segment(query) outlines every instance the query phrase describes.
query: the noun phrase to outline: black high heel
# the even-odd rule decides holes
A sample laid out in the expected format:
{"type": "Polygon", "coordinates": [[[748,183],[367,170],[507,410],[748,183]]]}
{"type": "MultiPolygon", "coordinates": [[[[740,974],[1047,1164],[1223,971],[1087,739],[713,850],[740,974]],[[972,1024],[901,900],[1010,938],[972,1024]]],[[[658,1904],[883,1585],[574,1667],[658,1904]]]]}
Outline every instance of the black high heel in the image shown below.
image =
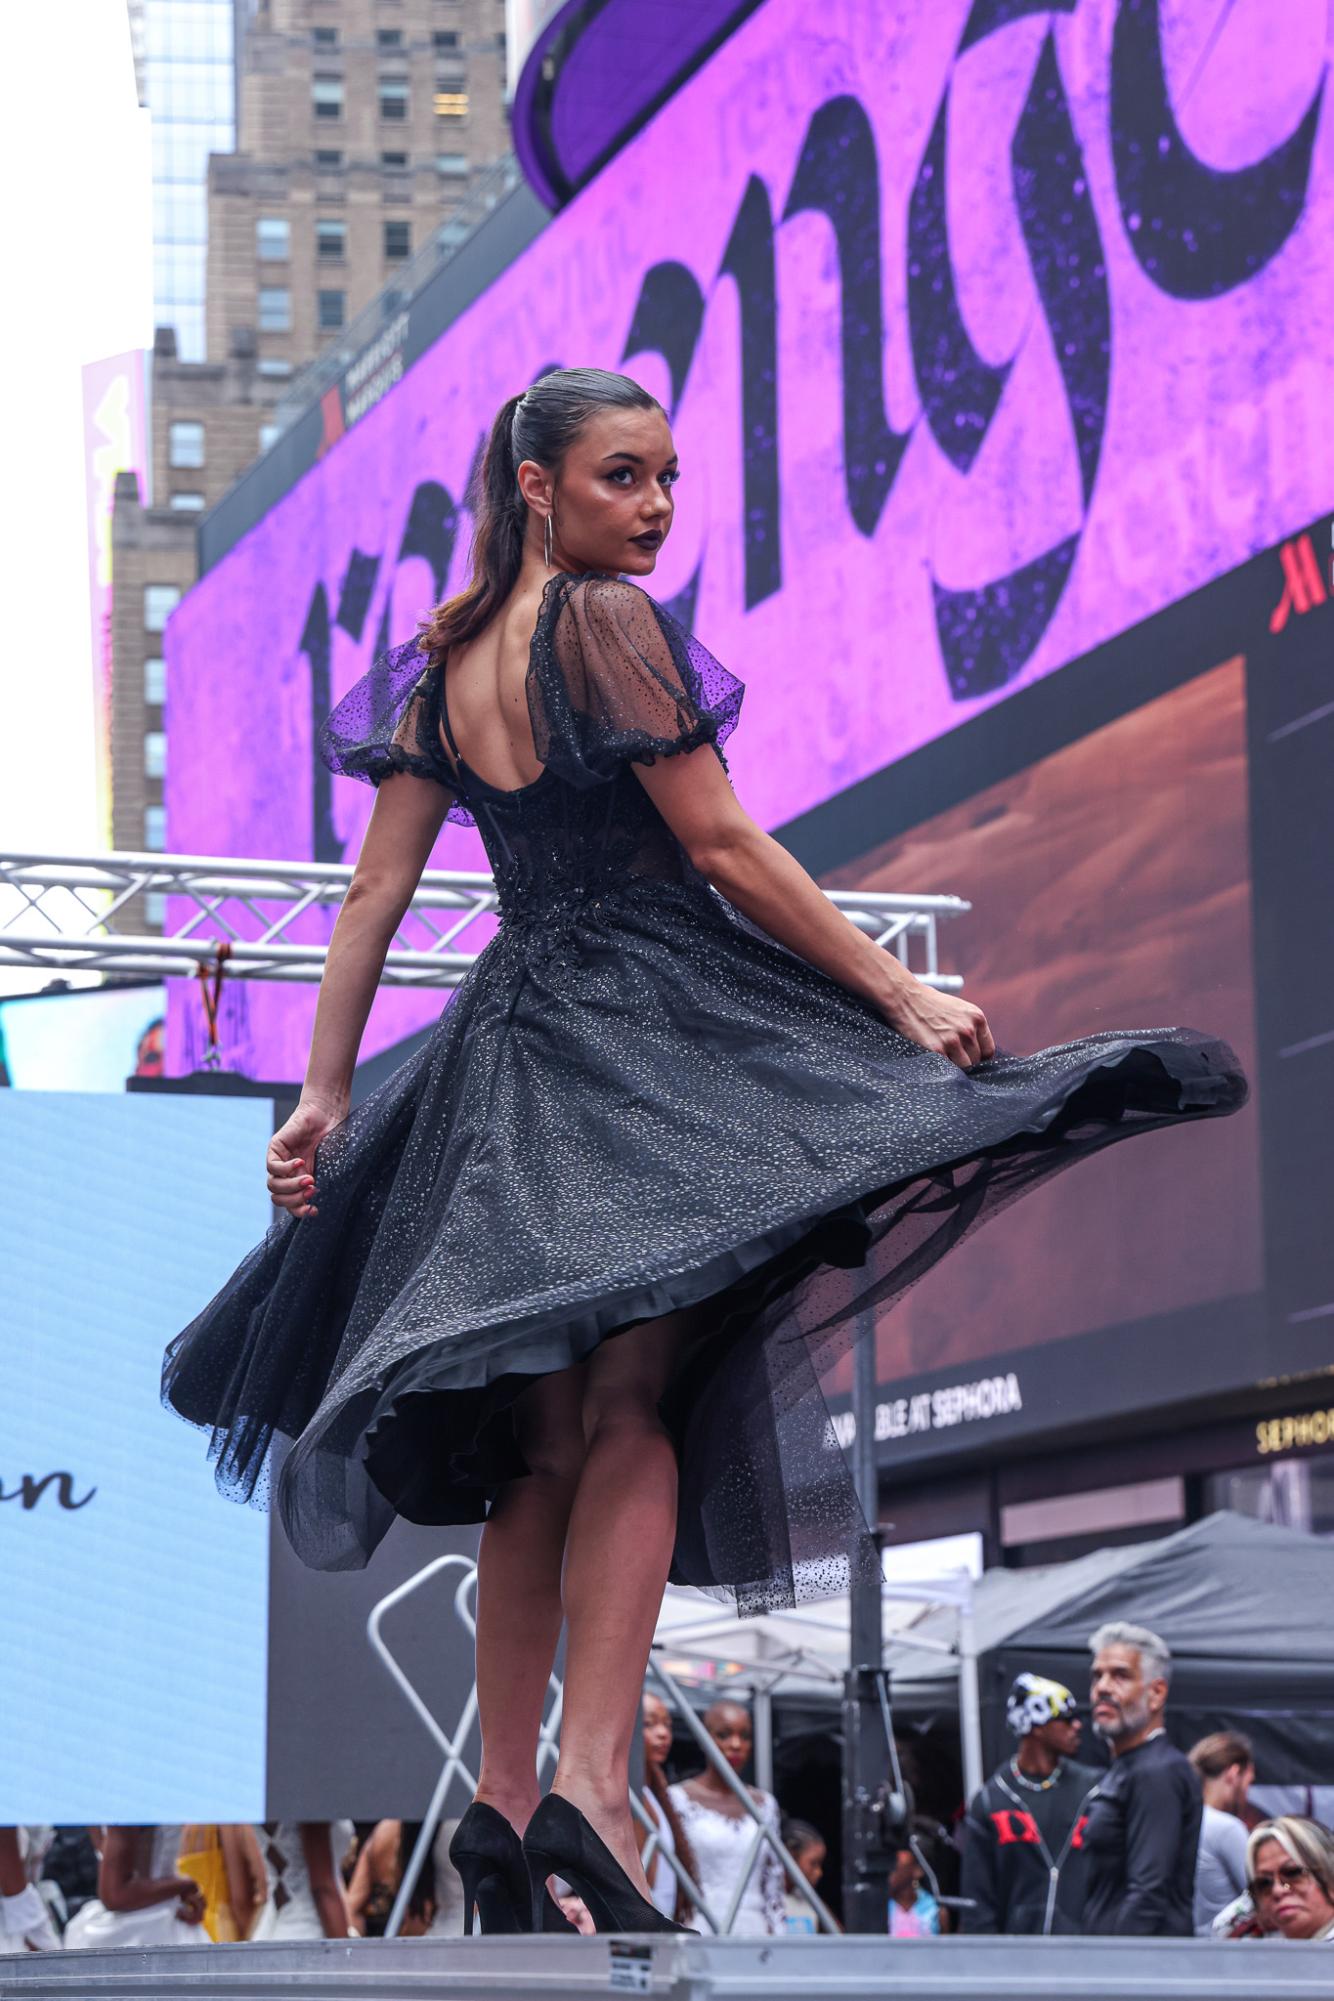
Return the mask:
{"type": "Polygon", "coordinates": [[[627,1874],[580,1811],[561,1796],[549,1793],[540,1803],[530,1821],[522,1843],[530,1884],[534,1925],[547,1878],[554,1874],[569,1882],[585,1902],[599,1933],[691,1933],[691,1928],[677,1924],[637,1891],[627,1874]]]}
{"type": "Polygon", "coordinates": [[[475,1912],[483,1934],[516,1934],[530,1930],[556,1934],[577,1932],[549,1896],[542,1903],[532,1899],[522,1844],[510,1821],[486,1803],[474,1800],[462,1817],[449,1844],[449,1859],[462,1880],[465,1901],[464,1935],[472,1936],[475,1912]]]}

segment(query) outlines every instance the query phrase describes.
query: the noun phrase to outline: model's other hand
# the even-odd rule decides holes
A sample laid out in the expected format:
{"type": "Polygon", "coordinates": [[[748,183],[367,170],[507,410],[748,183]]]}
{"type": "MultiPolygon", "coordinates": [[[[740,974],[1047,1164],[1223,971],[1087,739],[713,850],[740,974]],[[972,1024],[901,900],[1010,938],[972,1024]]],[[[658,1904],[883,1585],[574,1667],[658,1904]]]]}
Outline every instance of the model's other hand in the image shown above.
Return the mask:
{"type": "Polygon", "coordinates": [[[995,1056],[995,1044],[985,1015],[979,1007],[950,993],[939,991],[914,978],[897,989],[883,1010],[892,1027],[924,1048],[943,1055],[962,1069],[969,1070],[995,1056]]]}
{"type": "Polygon", "coordinates": [[[315,1204],[315,1154],[320,1141],[346,1116],[346,1107],[303,1096],[291,1116],[269,1142],[266,1159],[268,1189],[273,1204],[300,1219],[318,1214],[315,1204]]]}

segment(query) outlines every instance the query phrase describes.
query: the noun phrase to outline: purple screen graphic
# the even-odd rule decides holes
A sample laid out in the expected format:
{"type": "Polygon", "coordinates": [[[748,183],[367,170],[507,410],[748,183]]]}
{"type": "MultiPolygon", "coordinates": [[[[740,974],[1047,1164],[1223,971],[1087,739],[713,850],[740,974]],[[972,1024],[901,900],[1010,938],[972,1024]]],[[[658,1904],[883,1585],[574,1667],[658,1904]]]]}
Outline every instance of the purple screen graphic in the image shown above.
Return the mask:
{"type": "MultiPolygon", "coordinates": [[[[1218,27],[1214,10],[1142,0],[880,5],[769,0],[383,400],[189,595],[170,625],[169,845],[177,852],[354,859],[372,795],[314,769],[313,727],[378,651],[463,578],[469,525],[463,499],[477,446],[498,404],[551,364],[625,366],[669,407],[684,469],[675,530],[650,585],[749,686],[730,759],[738,794],[760,822],[775,827],[921,746],[1303,525],[1334,499],[1334,183],[1322,0],[1291,0],[1280,36],[1263,0],[1240,0],[1218,27]]],[[[300,1075],[314,1006],[313,988],[236,988],[222,1030],[232,1066],[272,1077],[300,1075]]],[[[363,1048],[369,1055],[436,1016],[440,995],[381,994],[363,1048]]],[[[197,1004],[182,982],[171,1003],[170,1067],[188,1067],[198,1054],[197,1004]]],[[[485,866],[472,832],[448,828],[435,853],[440,866],[485,866]]]]}

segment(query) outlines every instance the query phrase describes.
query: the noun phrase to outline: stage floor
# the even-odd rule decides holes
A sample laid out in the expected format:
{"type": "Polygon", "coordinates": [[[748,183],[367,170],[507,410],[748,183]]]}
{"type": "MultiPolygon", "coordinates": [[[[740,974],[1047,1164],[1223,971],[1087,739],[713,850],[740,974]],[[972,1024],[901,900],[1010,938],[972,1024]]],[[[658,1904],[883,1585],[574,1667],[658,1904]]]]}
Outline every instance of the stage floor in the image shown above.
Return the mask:
{"type": "Polygon", "coordinates": [[[961,1939],[935,1940],[839,1939],[549,1939],[523,1937],[239,1945],[97,1953],[52,1953],[0,1958],[0,1996],[5,2001],[201,2001],[395,2001],[502,2001],[548,1995],[601,2001],[610,1994],[648,1994],[683,2001],[831,1996],[847,2001],[1150,2001],[1244,1997],[1250,2001],[1334,1995],[1334,1942],[1295,1947],[1280,1942],[1218,1943],[1210,1941],[961,1939]]]}

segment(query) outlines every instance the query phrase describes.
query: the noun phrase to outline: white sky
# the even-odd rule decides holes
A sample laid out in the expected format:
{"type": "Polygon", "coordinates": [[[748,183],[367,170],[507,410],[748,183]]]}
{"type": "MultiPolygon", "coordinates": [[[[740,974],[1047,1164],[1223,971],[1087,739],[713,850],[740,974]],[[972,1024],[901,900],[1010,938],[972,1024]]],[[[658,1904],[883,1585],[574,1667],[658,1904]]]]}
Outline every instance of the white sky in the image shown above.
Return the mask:
{"type": "MultiPolygon", "coordinates": [[[[7,302],[0,316],[0,380],[4,385],[5,492],[0,508],[0,570],[5,604],[0,656],[0,848],[56,853],[100,849],[94,782],[92,649],[88,607],[81,370],[83,363],[152,342],[151,164],[148,113],[137,106],[125,0],[12,0],[0,13],[0,257],[7,302]]],[[[0,993],[46,982],[0,972],[0,993]]]]}

